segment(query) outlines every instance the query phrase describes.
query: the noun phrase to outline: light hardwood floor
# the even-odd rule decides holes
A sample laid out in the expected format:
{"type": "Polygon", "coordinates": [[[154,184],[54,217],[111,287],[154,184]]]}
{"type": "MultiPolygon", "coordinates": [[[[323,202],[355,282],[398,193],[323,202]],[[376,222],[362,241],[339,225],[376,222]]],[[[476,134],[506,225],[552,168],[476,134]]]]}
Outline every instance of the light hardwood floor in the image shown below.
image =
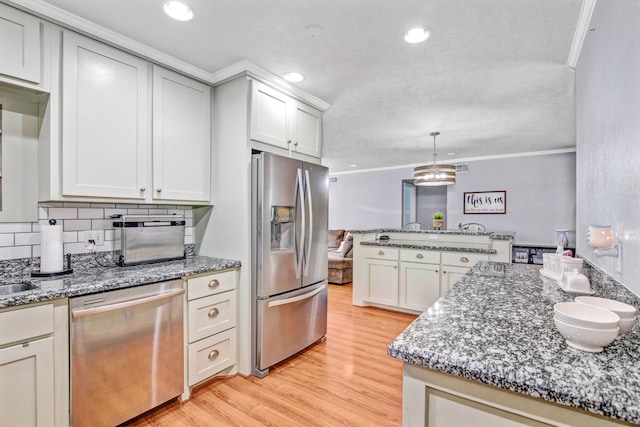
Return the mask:
{"type": "Polygon", "coordinates": [[[300,354],[275,366],[265,378],[235,376],[229,378],[215,379],[195,389],[191,399],[183,404],[173,402],[133,421],[129,426],[378,426],[401,426],[402,363],[386,354],[387,345],[417,316],[379,309],[351,306],[351,284],[341,286],[329,284],[327,340],[316,344],[300,354]]]}

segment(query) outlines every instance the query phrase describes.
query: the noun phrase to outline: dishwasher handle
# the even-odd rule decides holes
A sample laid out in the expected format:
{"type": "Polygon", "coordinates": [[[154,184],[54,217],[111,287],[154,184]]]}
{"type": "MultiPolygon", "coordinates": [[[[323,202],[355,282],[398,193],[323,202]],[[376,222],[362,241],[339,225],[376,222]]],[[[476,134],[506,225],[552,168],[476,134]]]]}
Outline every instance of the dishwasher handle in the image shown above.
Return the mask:
{"type": "Polygon", "coordinates": [[[94,315],[137,306],[182,295],[185,293],[185,289],[178,289],[173,291],[155,295],[139,299],[135,299],[119,303],[104,305],[104,306],[72,310],[71,313],[73,319],[87,316],[94,315]]]}

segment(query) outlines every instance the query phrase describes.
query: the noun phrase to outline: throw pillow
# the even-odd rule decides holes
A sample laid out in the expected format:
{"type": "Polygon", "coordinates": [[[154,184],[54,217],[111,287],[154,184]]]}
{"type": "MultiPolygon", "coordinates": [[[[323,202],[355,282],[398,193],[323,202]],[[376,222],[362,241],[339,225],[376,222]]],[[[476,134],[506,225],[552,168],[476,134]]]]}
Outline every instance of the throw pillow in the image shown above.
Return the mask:
{"type": "Polygon", "coordinates": [[[351,250],[353,246],[353,244],[352,240],[347,240],[345,239],[341,244],[338,250],[340,254],[340,256],[344,258],[351,250]]]}
{"type": "Polygon", "coordinates": [[[328,235],[328,248],[338,248],[343,239],[345,230],[329,230],[328,235]]]}

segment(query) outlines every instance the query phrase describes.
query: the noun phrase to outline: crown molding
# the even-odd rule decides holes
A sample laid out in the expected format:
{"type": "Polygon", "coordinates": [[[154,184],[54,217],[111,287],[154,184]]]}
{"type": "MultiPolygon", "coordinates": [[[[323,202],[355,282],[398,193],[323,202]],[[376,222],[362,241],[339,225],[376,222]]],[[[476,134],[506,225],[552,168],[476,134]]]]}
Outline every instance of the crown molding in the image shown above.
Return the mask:
{"type": "Polygon", "coordinates": [[[580,14],[574,35],[567,63],[568,66],[575,69],[586,35],[588,31],[589,25],[597,0],[583,0],[582,6],[580,14]]]}
{"type": "Polygon", "coordinates": [[[41,0],[0,0],[0,2],[14,7],[65,28],[82,34],[123,50],[157,64],[187,75],[208,84],[215,86],[242,75],[246,75],[273,86],[286,94],[309,104],[322,111],[326,111],[331,105],[311,94],[288,83],[278,76],[259,66],[247,60],[240,61],[213,73],[208,72],[151,47],[122,35],[41,0]]]}
{"type": "MultiPolygon", "coordinates": [[[[468,162],[510,158],[527,157],[559,154],[576,152],[576,147],[572,147],[570,148],[552,150],[548,150],[533,152],[514,153],[508,154],[464,158],[446,161],[449,164],[457,165],[459,164],[468,162]]],[[[425,161],[421,163],[409,164],[385,167],[346,171],[330,172],[330,176],[334,176],[360,173],[371,172],[375,172],[400,169],[411,168],[424,165],[425,161]]]]}

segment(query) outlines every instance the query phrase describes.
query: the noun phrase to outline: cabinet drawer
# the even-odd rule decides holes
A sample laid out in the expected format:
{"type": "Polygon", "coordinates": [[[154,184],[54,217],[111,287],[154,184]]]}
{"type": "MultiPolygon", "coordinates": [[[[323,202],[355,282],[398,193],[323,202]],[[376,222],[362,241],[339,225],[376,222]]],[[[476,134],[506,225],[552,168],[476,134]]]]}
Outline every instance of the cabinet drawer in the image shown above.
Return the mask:
{"type": "Polygon", "coordinates": [[[450,253],[442,252],[442,265],[449,265],[467,267],[471,267],[480,261],[488,261],[488,254],[471,253],[459,252],[448,252],[450,253]]]}
{"type": "Polygon", "coordinates": [[[399,249],[395,248],[387,247],[366,247],[363,249],[363,253],[366,258],[384,259],[391,260],[398,260],[399,256],[399,249]]]}
{"type": "Polygon", "coordinates": [[[403,261],[425,263],[436,264],[440,264],[440,252],[436,251],[421,250],[403,249],[400,252],[400,260],[403,261]]]}
{"type": "Polygon", "coordinates": [[[188,331],[188,337],[189,343],[191,343],[231,328],[236,326],[236,291],[229,291],[189,302],[188,307],[189,326],[188,331]]]}
{"type": "Polygon", "coordinates": [[[191,386],[208,378],[236,363],[236,329],[234,328],[189,345],[188,349],[189,367],[188,384],[191,386]]]}
{"type": "Polygon", "coordinates": [[[212,274],[204,276],[191,278],[187,280],[187,286],[188,300],[191,300],[232,290],[236,288],[236,271],[234,270],[212,274]]]}
{"type": "Polygon", "coordinates": [[[53,333],[54,325],[54,313],[53,304],[46,304],[32,307],[17,309],[0,313],[0,346],[14,342],[28,340],[34,337],[45,335],[53,333]]]}

